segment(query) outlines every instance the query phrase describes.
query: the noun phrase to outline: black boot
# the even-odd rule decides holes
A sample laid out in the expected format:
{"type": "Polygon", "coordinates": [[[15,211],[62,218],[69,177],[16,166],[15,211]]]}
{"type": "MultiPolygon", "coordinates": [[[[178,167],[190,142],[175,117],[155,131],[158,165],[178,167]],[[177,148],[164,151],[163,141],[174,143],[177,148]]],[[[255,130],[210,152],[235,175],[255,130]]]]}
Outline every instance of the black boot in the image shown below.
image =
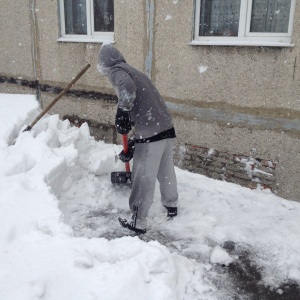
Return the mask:
{"type": "Polygon", "coordinates": [[[126,219],[122,219],[119,217],[118,219],[121,226],[135,232],[137,235],[144,234],[146,233],[146,229],[139,229],[133,226],[129,223],[128,222],[126,219]]]}
{"type": "Polygon", "coordinates": [[[167,217],[171,217],[170,218],[177,216],[177,207],[171,207],[165,206],[165,207],[167,210],[167,217]]]}

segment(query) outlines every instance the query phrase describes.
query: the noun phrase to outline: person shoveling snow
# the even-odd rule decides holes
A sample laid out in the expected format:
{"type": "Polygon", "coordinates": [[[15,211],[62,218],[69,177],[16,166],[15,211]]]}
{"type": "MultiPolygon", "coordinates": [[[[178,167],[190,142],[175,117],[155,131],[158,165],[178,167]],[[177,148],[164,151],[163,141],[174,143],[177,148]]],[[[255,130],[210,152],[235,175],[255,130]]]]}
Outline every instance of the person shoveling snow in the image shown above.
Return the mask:
{"type": "Polygon", "coordinates": [[[167,210],[167,216],[171,218],[177,216],[177,207],[178,197],[176,176],[173,161],[173,140],[176,136],[171,116],[164,101],[156,88],[146,75],[127,64],[123,56],[117,48],[110,44],[104,43],[100,49],[98,65],[98,69],[101,74],[107,76],[113,87],[118,98],[118,105],[115,124],[118,132],[123,135],[127,135],[131,129],[132,123],[134,127],[134,132],[133,136],[128,143],[128,153],[122,151],[118,157],[127,164],[134,156],[133,166],[133,170],[131,178],[132,184],[132,188],[129,200],[129,205],[132,215],[130,223],[125,219],[119,219],[120,224],[124,227],[139,234],[146,234],[147,221],[148,213],[153,201],[156,179],[158,179],[160,186],[162,204],[167,210]]]}

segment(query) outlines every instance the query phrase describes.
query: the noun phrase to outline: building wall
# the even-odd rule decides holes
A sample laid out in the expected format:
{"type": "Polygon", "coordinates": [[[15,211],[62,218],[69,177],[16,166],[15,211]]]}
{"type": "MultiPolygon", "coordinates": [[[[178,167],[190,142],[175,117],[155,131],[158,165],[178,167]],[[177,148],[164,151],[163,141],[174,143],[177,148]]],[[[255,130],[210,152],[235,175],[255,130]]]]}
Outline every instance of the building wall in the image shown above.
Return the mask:
{"type": "Polygon", "coordinates": [[[28,1],[5,1],[1,0],[0,21],[1,34],[0,37],[0,51],[1,55],[0,64],[0,69],[1,75],[17,78],[29,78],[33,80],[35,79],[34,74],[34,70],[32,62],[32,42],[31,38],[32,18],[31,9],[28,1]]]}
{"type": "MultiPolygon", "coordinates": [[[[129,63],[148,74],[156,85],[167,103],[174,118],[177,134],[175,154],[177,166],[215,178],[253,187],[258,183],[271,188],[273,192],[286,198],[300,201],[299,173],[300,165],[300,92],[300,47],[300,5],[297,1],[293,37],[294,48],[255,47],[191,46],[193,23],[193,0],[129,0],[125,1],[115,0],[115,46],[119,48],[129,63]],[[263,165],[268,160],[273,167],[263,165]],[[251,162],[253,171],[249,173],[251,162]]],[[[58,1],[9,1],[0,0],[1,6],[0,18],[1,28],[7,28],[1,34],[0,52],[2,56],[0,63],[0,92],[23,93],[36,92],[44,108],[68,82],[89,62],[92,66],[73,88],[73,92],[61,99],[50,112],[59,113],[62,119],[68,117],[76,124],[87,121],[96,137],[104,139],[108,142],[117,142],[117,136],[113,126],[116,100],[109,82],[98,73],[96,67],[98,52],[101,45],[94,43],[75,43],[59,42],[59,24],[58,1]]]]}
{"type": "Polygon", "coordinates": [[[260,107],[279,110],[283,108],[300,111],[300,104],[298,96],[300,91],[299,80],[300,70],[294,68],[297,55],[299,56],[299,47],[300,35],[299,28],[300,6],[297,2],[294,29],[293,42],[297,45],[293,48],[261,47],[247,47],[193,46],[188,45],[192,38],[193,18],[193,1],[170,1],[156,1],[155,16],[155,66],[153,79],[165,96],[171,99],[183,99],[187,101],[195,101],[198,105],[202,102],[216,107],[220,103],[232,106],[256,108],[260,107]]]}

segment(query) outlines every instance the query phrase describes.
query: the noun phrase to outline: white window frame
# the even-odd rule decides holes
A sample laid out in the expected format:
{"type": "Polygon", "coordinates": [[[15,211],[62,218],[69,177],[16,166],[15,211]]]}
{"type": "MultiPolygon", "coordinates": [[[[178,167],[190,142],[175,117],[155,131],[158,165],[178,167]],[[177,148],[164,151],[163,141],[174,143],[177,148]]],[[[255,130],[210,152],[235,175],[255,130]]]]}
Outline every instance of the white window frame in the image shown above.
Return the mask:
{"type": "Polygon", "coordinates": [[[199,36],[200,13],[200,8],[201,0],[195,0],[195,10],[194,35],[193,40],[189,45],[199,45],[232,46],[263,46],[286,47],[292,47],[295,45],[291,43],[292,39],[292,33],[294,21],[294,17],[296,0],[291,0],[291,5],[288,29],[288,33],[269,33],[265,32],[261,33],[250,32],[251,12],[253,0],[241,0],[240,15],[239,23],[238,36],[234,37],[206,36],[199,36]]]}
{"type": "Polygon", "coordinates": [[[72,34],[66,34],[65,27],[65,15],[64,0],[59,0],[60,16],[60,21],[61,37],[57,41],[68,42],[83,42],[100,43],[107,42],[114,43],[114,32],[98,32],[94,31],[94,9],[93,0],[86,0],[87,22],[87,34],[80,34],[76,35],[72,34]]]}

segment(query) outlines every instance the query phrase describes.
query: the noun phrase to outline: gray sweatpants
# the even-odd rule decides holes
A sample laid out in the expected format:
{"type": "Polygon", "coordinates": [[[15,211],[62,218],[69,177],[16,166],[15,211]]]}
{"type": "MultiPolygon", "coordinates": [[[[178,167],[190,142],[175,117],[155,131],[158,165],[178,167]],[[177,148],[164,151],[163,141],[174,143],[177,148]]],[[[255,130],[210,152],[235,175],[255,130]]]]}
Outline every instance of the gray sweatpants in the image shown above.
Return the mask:
{"type": "Polygon", "coordinates": [[[130,210],[133,214],[133,218],[132,225],[140,229],[145,229],[147,225],[147,218],[149,210],[152,204],[155,190],[156,178],[158,179],[160,185],[161,201],[163,205],[171,207],[176,207],[178,202],[177,183],[173,161],[173,139],[165,139],[156,142],[146,143],[136,143],[133,160],[132,181],[132,189],[129,201],[130,210]]]}

